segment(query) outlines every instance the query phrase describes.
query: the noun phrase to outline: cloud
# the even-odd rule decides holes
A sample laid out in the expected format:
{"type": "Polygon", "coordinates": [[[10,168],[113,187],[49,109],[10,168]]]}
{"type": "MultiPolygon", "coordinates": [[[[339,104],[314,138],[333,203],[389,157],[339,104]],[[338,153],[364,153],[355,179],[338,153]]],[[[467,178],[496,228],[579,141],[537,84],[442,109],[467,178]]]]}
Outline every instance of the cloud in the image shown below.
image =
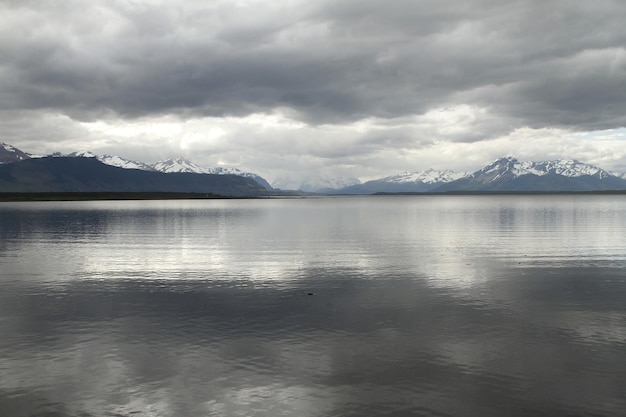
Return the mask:
{"type": "MultiPolygon", "coordinates": [[[[455,100],[462,92],[482,91],[489,86],[497,86],[498,101],[491,94],[465,95],[473,101],[461,104],[503,104],[516,111],[512,118],[523,117],[530,125],[571,124],[576,115],[586,114],[600,102],[608,101],[623,111],[624,101],[614,89],[626,75],[626,63],[623,47],[626,37],[620,27],[626,13],[619,3],[606,2],[590,8],[583,2],[495,2],[491,1],[457,2],[321,2],[313,8],[291,0],[285,7],[259,2],[171,3],[118,1],[82,3],[70,2],[61,8],[50,2],[36,8],[5,2],[3,40],[4,72],[9,73],[2,88],[14,99],[2,101],[3,108],[53,108],[85,119],[98,118],[104,110],[129,118],[154,114],[191,114],[208,116],[245,115],[287,106],[295,111],[300,119],[311,123],[348,122],[367,117],[395,117],[422,113],[455,100]],[[546,119],[526,107],[548,109],[546,119]]],[[[598,116],[583,117],[596,127],[598,116]]]]}
{"type": "MultiPolygon", "coordinates": [[[[39,127],[28,126],[22,133],[26,138],[47,129],[41,141],[74,144],[87,124],[121,125],[158,124],[168,118],[184,125],[181,139],[174,134],[163,140],[161,149],[213,152],[214,159],[232,160],[231,152],[295,155],[299,165],[305,159],[313,170],[315,160],[350,165],[374,158],[388,168],[394,163],[387,157],[395,151],[396,160],[442,142],[459,145],[493,140],[524,128],[580,131],[612,129],[626,126],[626,98],[621,92],[626,80],[626,33],[623,29],[626,11],[620,1],[603,0],[592,4],[583,0],[546,2],[510,0],[434,1],[392,1],[352,0],[307,2],[296,0],[277,2],[249,1],[95,1],[37,2],[0,0],[0,119],[10,120],[14,114],[28,115],[39,127]],[[201,129],[198,119],[226,125],[219,141],[201,129]],[[285,118],[283,126],[266,129],[250,118],[285,118]],[[68,118],[57,131],[42,121],[57,117],[68,118]]],[[[145,144],[121,145],[115,129],[97,136],[89,128],[82,142],[135,155],[148,148],[149,157],[158,156],[148,132],[133,137],[145,144]]],[[[277,160],[271,158],[250,168],[269,169],[277,160]]],[[[19,131],[7,129],[2,139],[21,138],[19,131]]]]}

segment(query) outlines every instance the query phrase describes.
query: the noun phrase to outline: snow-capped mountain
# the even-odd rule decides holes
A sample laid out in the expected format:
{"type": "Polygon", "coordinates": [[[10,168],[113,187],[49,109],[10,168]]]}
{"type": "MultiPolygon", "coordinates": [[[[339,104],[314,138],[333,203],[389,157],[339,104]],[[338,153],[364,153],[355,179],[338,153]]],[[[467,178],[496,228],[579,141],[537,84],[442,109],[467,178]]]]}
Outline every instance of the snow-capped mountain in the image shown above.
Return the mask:
{"type": "Polygon", "coordinates": [[[51,155],[51,156],[60,157],[65,157],[63,156],[72,157],[78,157],[93,158],[97,158],[98,156],[92,152],[88,151],[78,151],[65,155],[64,155],[59,152],[57,152],[51,155]]]}
{"type": "Polygon", "coordinates": [[[118,156],[110,155],[102,155],[97,157],[100,161],[108,165],[128,169],[137,169],[141,170],[150,171],[154,170],[152,167],[145,163],[137,161],[129,160],[118,156]]]}
{"type": "Polygon", "coordinates": [[[534,169],[538,172],[534,175],[545,175],[551,173],[568,177],[579,177],[587,175],[596,177],[601,179],[613,176],[612,174],[594,165],[586,164],[576,160],[551,160],[553,161],[539,162],[535,163],[534,169]]]}
{"type": "Polygon", "coordinates": [[[349,194],[362,194],[385,193],[408,192],[427,192],[439,186],[463,177],[466,173],[447,170],[440,170],[429,169],[424,171],[406,172],[373,180],[360,184],[341,188],[334,191],[334,193],[349,194]]]}
{"type": "Polygon", "coordinates": [[[76,157],[95,158],[104,164],[122,168],[127,169],[138,169],[148,171],[152,171],[156,170],[149,165],[142,162],[134,161],[123,158],[118,156],[108,155],[97,155],[89,151],[81,151],[68,154],[67,156],[72,157],[76,157]]]}
{"type": "Polygon", "coordinates": [[[447,170],[439,170],[429,169],[424,171],[410,172],[405,172],[395,175],[382,178],[376,181],[395,183],[421,183],[426,184],[447,183],[463,177],[468,174],[464,172],[458,172],[447,170]]]}
{"type": "Polygon", "coordinates": [[[4,143],[0,143],[0,164],[15,162],[31,158],[30,155],[16,148],[11,145],[4,143]]]}
{"type": "Polygon", "coordinates": [[[183,158],[173,158],[160,161],[150,165],[153,169],[160,172],[169,173],[208,173],[206,168],[204,168],[190,161],[183,158]]]}
{"type": "MultiPolygon", "coordinates": [[[[221,167],[211,168],[203,167],[184,158],[176,158],[159,161],[151,165],[142,162],[129,160],[118,156],[106,155],[97,155],[89,151],[80,151],[65,155],[71,157],[76,157],[95,158],[105,164],[127,169],[138,169],[146,171],[155,171],[165,173],[195,173],[221,175],[235,175],[243,177],[251,178],[264,187],[268,189],[272,188],[266,180],[256,174],[248,172],[244,172],[236,168],[227,168],[221,167]]],[[[57,153],[52,155],[59,157],[64,155],[57,153]]]]}
{"type": "Polygon", "coordinates": [[[220,175],[235,175],[254,179],[258,183],[268,189],[272,189],[271,185],[263,178],[256,174],[248,172],[244,172],[236,168],[215,167],[213,168],[203,167],[184,158],[176,158],[159,161],[149,166],[156,171],[167,173],[198,173],[220,175]]]}
{"type": "Polygon", "coordinates": [[[137,169],[147,171],[153,171],[165,173],[193,173],[223,175],[235,175],[252,179],[267,189],[272,189],[269,183],[263,178],[256,174],[248,172],[244,172],[236,168],[229,168],[221,167],[211,168],[203,167],[184,158],[178,158],[163,160],[150,165],[142,162],[130,160],[118,156],[106,155],[98,155],[88,151],[79,151],[64,155],[58,152],[49,156],[58,157],[74,157],[95,158],[104,164],[127,169],[137,169]]]}
{"type": "Polygon", "coordinates": [[[528,161],[520,161],[510,156],[495,161],[483,168],[463,178],[451,182],[435,189],[434,191],[579,191],[622,189],[626,188],[626,180],[615,176],[596,166],[573,160],[555,160],[538,162],[528,161]]]}
{"type": "MultiPolygon", "coordinates": [[[[468,175],[461,172],[429,170],[413,172],[406,172],[362,183],[357,179],[335,178],[327,176],[316,176],[300,182],[293,178],[280,178],[275,181],[274,187],[285,190],[297,190],[333,194],[359,194],[416,192],[481,191],[498,191],[511,192],[544,191],[548,192],[579,191],[626,190],[626,174],[611,173],[601,168],[575,160],[554,160],[538,162],[528,161],[520,161],[513,157],[509,156],[497,160],[468,175]]],[[[86,151],[82,151],[64,155],[58,152],[48,156],[69,159],[66,157],[85,158],[94,158],[106,165],[133,170],[168,173],[195,173],[245,177],[250,178],[267,189],[273,189],[267,181],[254,173],[244,172],[236,168],[217,167],[213,168],[204,167],[182,158],[164,160],[151,165],[111,155],[99,155],[86,151]]],[[[34,158],[43,158],[22,151],[6,143],[0,143],[0,165],[9,165],[13,163],[31,162],[34,158]]]]}
{"type": "Polygon", "coordinates": [[[512,176],[517,177],[530,174],[538,176],[543,176],[549,174],[554,174],[569,177],[578,177],[586,175],[601,178],[608,178],[611,174],[596,166],[587,164],[574,160],[555,160],[539,162],[525,161],[519,161],[513,157],[509,156],[507,157],[498,159],[481,170],[475,172],[471,176],[484,176],[489,182],[493,182],[505,176],[512,176]]]}

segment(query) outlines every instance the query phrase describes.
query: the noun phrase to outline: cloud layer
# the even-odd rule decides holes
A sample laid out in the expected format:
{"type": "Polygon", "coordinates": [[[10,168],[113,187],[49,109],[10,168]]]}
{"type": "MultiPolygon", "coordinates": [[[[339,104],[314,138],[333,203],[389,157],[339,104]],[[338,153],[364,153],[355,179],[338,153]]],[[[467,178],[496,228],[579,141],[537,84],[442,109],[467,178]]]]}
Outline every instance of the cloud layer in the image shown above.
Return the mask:
{"type": "MultiPolygon", "coordinates": [[[[44,149],[76,146],[110,150],[134,156],[160,157],[159,150],[186,151],[184,143],[208,162],[251,163],[252,167],[272,174],[293,169],[270,157],[280,150],[289,161],[304,160],[311,171],[323,165],[341,173],[341,166],[362,165],[373,158],[380,172],[401,163],[402,157],[441,143],[460,146],[507,137],[520,128],[560,130],[564,134],[612,129],[626,126],[626,33],[623,29],[626,7],[619,1],[468,1],[400,0],[385,2],[366,0],[318,1],[286,0],[278,2],[250,1],[91,1],[68,0],[61,4],[51,1],[0,1],[0,106],[3,140],[44,149]],[[127,140],[115,136],[115,126],[158,125],[165,119],[180,126],[179,136],[172,135],[164,142],[140,135],[127,140]],[[88,127],[96,123],[112,128],[95,135],[88,127]],[[215,150],[216,128],[222,129],[223,147],[215,150]],[[49,125],[54,118],[63,118],[63,123],[49,125]],[[285,126],[272,125],[272,120],[281,120],[285,126]],[[241,155],[236,162],[228,153],[241,155]],[[202,125],[193,130],[186,123],[202,125]]],[[[437,166],[445,161],[434,159],[430,165],[437,166]]]]}

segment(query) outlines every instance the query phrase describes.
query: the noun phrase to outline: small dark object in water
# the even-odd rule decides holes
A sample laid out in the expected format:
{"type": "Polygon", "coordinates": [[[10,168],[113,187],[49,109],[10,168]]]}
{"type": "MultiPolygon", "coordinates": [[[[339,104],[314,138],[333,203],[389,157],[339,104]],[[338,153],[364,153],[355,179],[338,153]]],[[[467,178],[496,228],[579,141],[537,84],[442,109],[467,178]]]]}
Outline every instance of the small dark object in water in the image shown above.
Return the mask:
{"type": "Polygon", "coordinates": [[[311,296],[315,294],[313,292],[309,292],[308,291],[307,295],[311,296]]]}

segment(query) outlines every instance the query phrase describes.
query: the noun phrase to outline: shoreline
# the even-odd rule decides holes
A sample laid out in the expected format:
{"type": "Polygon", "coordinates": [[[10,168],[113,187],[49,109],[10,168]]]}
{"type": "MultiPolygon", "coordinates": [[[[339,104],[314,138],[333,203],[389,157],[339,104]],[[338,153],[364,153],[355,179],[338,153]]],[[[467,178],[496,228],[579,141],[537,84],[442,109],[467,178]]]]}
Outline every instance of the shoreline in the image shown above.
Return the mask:
{"type": "Polygon", "coordinates": [[[52,201],[84,201],[117,200],[165,200],[188,199],[241,199],[258,198],[253,196],[245,197],[224,196],[208,193],[191,193],[169,192],[0,192],[0,202],[52,201]]]}
{"type": "Polygon", "coordinates": [[[483,196],[505,195],[512,196],[518,195],[522,196],[533,195],[626,195],[626,190],[600,190],[598,191],[463,191],[437,192],[415,192],[360,194],[326,194],[272,193],[256,196],[227,196],[208,193],[164,192],[0,192],[0,202],[57,201],[95,201],[118,200],[166,200],[189,199],[257,199],[270,198],[345,197],[358,197],[369,196],[373,197],[396,196],[483,196]]]}

